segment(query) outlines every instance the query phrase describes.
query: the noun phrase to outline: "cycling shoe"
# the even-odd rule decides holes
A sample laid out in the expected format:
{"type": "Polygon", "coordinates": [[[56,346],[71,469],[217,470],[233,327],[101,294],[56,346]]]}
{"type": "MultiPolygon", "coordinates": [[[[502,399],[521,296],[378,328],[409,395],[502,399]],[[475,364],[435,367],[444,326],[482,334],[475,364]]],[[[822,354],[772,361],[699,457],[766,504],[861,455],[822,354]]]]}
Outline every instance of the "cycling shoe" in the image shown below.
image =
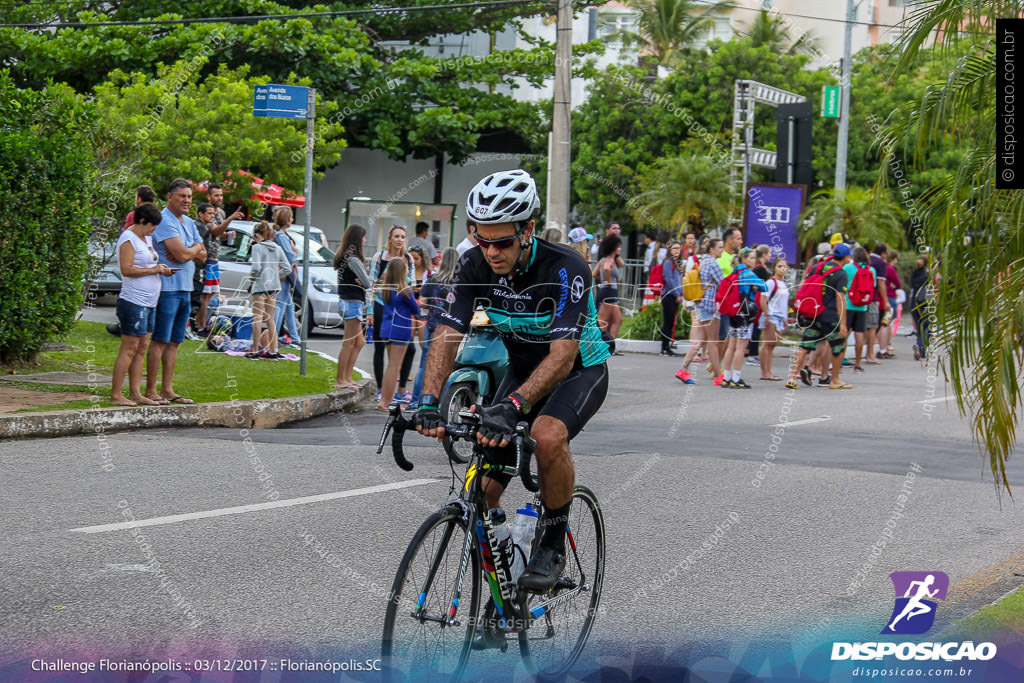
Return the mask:
{"type": "Polygon", "coordinates": [[[556,549],[548,547],[542,545],[519,579],[518,585],[525,590],[536,593],[543,593],[549,591],[555,584],[566,565],[566,558],[564,553],[556,549]]]}

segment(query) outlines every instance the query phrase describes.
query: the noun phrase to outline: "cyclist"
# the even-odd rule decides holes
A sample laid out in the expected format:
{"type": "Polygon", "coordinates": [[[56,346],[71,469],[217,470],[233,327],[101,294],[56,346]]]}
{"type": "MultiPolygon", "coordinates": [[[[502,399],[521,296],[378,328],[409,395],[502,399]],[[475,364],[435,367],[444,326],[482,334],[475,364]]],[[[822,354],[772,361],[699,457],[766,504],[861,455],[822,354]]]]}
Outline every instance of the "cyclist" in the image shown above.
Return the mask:
{"type": "MultiPolygon", "coordinates": [[[[599,409],[608,391],[607,359],[612,349],[599,328],[591,291],[591,272],[585,260],[568,245],[554,244],[535,237],[533,215],[540,205],[534,180],[527,172],[517,169],[490,174],[477,183],[468,196],[466,209],[478,247],[467,250],[459,261],[453,283],[455,297],[434,336],[428,356],[422,397],[414,421],[418,432],[441,439],[446,421],[439,411],[437,397],[451,368],[475,307],[483,307],[502,337],[509,354],[509,369],[490,406],[481,408],[479,443],[493,462],[514,465],[514,451],[509,444],[518,421],[531,423],[544,510],[538,531],[541,545],[518,580],[521,588],[543,593],[552,587],[565,567],[565,533],[575,482],[569,443],[599,409]]],[[[483,483],[488,505],[495,508],[511,478],[510,474],[488,474],[483,483]]]]}

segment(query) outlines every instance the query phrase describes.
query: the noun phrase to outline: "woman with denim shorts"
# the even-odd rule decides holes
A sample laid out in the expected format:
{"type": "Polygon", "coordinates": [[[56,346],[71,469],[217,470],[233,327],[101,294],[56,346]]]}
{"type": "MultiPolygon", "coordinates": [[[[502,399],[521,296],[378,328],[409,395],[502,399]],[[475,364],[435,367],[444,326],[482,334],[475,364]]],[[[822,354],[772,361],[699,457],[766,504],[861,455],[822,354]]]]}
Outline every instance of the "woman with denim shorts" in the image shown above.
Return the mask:
{"type": "Polygon", "coordinates": [[[116,307],[121,333],[121,345],[113,370],[111,403],[124,406],[155,405],[166,403],[143,396],[140,389],[143,361],[147,353],[149,338],[155,327],[156,307],[161,288],[160,276],[171,276],[172,272],[168,265],[161,264],[150,237],[163,218],[153,204],[141,204],[134,212],[134,224],[122,232],[116,246],[116,252],[122,279],[122,285],[116,307]],[[122,387],[126,373],[129,378],[129,399],[123,396],[122,387]]]}
{"type": "Polygon", "coordinates": [[[724,375],[720,366],[720,352],[718,342],[719,320],[716,316],[715,297],[718,285],[724,277],[717,261],[723,250],[723,241],[716,237],[703,243],[700,251],[699,274],[704,294],[693,310],[690,346],[680,369],[675,373],[675,377],[686,384],[694,384],[689,368],[697,354],[702,342],[706,342],[712,366],[713,381],[717,386],[722,383],[724,375]]]}
{"type": "Polygon", "coordinates": [[[372,286],[372,282],[365,269],[363,262],[363,250],[366,240],[366,228],[357,224],[352,224],[346,230],[343,236],[341,245],[336,254],[333,265],[338,274],[339,312],[344,330],[344,340],[339,353],[335,388],[343,388],[357,385],[353,375],[357,357],[365,343],[362,325],[365,313],[366,291],[372,286]]]}

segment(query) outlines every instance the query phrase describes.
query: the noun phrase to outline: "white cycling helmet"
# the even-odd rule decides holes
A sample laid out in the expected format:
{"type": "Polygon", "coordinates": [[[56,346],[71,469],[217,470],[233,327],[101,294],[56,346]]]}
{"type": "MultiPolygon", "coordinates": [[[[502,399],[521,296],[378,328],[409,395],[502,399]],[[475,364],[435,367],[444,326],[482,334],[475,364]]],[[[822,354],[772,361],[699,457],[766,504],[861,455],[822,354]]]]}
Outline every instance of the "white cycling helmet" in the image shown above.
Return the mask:
{"type": "Polygon", "coordinates": [[[521,169],[494,172],[478,182],[470,192],[466,202],[467,216],[472,222],[485,225],[517,222],[529,219],[540,206],[539,198],[534,180],[527,172],[521,169]]]}

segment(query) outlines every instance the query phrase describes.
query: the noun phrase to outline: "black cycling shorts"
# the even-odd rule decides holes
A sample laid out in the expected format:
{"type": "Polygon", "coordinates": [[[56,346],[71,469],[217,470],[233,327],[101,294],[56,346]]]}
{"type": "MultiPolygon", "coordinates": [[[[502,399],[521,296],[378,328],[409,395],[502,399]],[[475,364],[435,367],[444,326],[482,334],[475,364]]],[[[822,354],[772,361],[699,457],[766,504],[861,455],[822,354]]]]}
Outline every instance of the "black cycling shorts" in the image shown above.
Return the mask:
{"type": "MultiPolygon", "coordinates": [[[[549,395],[532,406],[531,411],[522,418],[531,425],[541,415],[552,417],[562,422],[567,428],[569,440],[574,439],[600,408],[607,394],[609,381],[607,366],[603,364],[573,370],[549,395]]],[[[515,449],[510,445],[503,448],[484,448],[488,461],[504,465],[515,465],[515,449]]],[[[495,394],[495,400],[501,400],[525,382],[508,372],[495,394]]],[[[513,476],[508,473],[493,473],[487,476],[506,487],[513,476]]]]}

